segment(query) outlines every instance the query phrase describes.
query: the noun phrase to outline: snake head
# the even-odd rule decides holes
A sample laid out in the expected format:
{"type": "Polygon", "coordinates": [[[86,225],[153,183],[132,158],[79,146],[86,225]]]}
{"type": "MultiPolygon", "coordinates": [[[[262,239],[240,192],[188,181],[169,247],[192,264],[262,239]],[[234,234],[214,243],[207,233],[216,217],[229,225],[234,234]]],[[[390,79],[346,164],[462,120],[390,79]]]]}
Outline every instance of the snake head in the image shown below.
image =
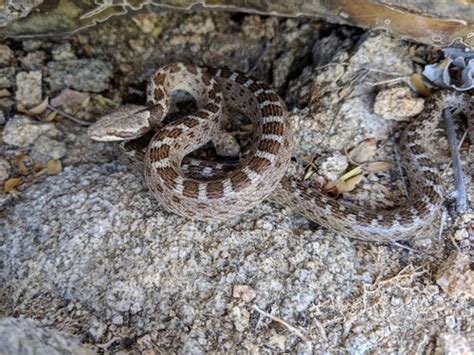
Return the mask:
{"type": "Polygon", "coordinates": [[[152,128],[150,120],[151,114],[150,109],[145,106],[133,105],[129,104],[120,107],[120,108],[105,116],[88,128],[87,133],[91,139],[98,141],[114,141],[129,140],[137,138],[145,134],[152,128]]]}

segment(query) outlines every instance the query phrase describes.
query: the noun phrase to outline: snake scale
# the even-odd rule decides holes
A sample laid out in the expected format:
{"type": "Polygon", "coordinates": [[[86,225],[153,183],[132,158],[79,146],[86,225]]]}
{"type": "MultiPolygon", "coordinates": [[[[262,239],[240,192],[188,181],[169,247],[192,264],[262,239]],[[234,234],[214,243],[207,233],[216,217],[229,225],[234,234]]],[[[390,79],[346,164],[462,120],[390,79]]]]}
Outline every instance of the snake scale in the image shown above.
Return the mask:
{"type": "Polygon", "coordinates": [[[410,184],[409,197],[405,203],[391,210],[373,211],[354,206],[334,199],[306,186],[303,182],[284,176],[291,157],[293,145],[292,132],[286,107],[281,98],[266,84],[243,74],[225,69],[205,69],[192,65],[180,63],[173,63],[161,67],[153,76],[147,88],[147,106],[127,105],[104,117],[89,128],[88,134],[93,140],[106,141],[133,140],[151,131],[157,130],[147,147],[145,156],[137,154],[134,159],[141,160],[146,183],[156,198],[168,210],[191,219],[226,219],[245,212],[267,198],[282,205],[287,206],[322,226],[346,236],[371,241],[405,240],[414,237],[435,218],[443,200],[441,178],[420,142],[432,131],[438,122],[442,109],[446,107],[461,108],[467,116],[472,113],[471,100],[456,94],[439,95],[430,100],[425,109],[424,119],[413,121],[402,134],[401,143],[403,162],[410,184]],[[252,122],[255,128],[254,141],[245,157],[235,168],[226,170],[222,164],[211,164],[184,157],[209,141],[215,141],[221,132],[220,122],[223,115],[224,99],[226,104],[244,113],[252,122]],[[197,112],[158,128],[162,120],[169,113],[172,103],[171,94],[177,90],[187,91],[195,100],[198,108],[197,112]]]}

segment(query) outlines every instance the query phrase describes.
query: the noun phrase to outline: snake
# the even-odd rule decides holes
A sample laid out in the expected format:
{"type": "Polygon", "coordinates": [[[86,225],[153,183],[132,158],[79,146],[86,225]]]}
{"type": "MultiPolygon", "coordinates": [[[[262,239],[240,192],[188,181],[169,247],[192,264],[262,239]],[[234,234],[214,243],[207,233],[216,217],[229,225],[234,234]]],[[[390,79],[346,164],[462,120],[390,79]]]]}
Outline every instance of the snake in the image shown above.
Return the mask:
{"type": "Polygon", "coordinates": [[[143,172],[146,184],[158,201],[166,210],[187,218],[198,220],[226,220],[252,209],[265,199],[289,208],[331,231],[348,237],[369,241],[381,242],[413,239],[437,217],[443,202],[443,181],[427,151],[422,144],[435,128],[444,107],[461,109],[469,118],[473,111],[471,98],[455,93],[434,95],[425,106],[423,118],[413,120],[401,134],[400,145],[403,166],[409,181],[408,199],[394,208],[385,210],[370,210],[333,198],[295,178],[285,175],[291,159],[294,146],[289,114],[284,101],[269,85],[250,76],[224,68],[206,68],[184,63],[170,63],[159,68],[152,76],[147,86],[147,101],[145,105],[123,105],[88,128],[88,134],[94,141],[119,141],[129,160],[135,161],[143,172]],[[188,157],[190,153],[210,142],[216,143],[223,131],[222,124],[225,107],[231,107],[241,112],[252,121],[254,128],[252,143],[244,157],[232,166],[188,157]],[[163,126],[163,121],[173,108],[173,95],[180,90],[187,92],[196,101],[197,111],[163,126]],[[127,147],[128,142],[133,142],[148,134],[153,135],[142,152],[137,148],[127,147]]]}

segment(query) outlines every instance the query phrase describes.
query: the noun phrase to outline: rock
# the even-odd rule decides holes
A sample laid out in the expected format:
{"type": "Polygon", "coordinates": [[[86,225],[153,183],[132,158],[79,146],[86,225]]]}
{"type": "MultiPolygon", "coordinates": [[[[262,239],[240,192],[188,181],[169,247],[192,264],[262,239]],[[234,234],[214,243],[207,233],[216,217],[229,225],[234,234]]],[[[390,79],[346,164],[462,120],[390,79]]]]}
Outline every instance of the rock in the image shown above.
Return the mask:
{"type": "Polygon", "coordinates": [[[9,120],[3,132],[3,141],[7,144],[19,147],[26,147],[30,145],[40,136],[44,134],[53,137],[60,135],[60,132],[55,127],[53,123],[40,123],[24,115],[16,115],[10,120],[9,120]]]}
{"type": "Polygon", "coordinates": [[[53,59],[56,61],[64,61],[73,59],[77,59],[75,54],[72,50],[71,45],[70,43],[66,43],[55,47],[52,51],[53,59]]]}
{"type": "Polygon", "coordinates": [[[272,85],[275,89],[279,89],[283,87],[287,80],[288,75],[292,69],[292,66],[295,60],[295,56],[293,52],[286,52],[280,57],[276,60],[275,65],[273,71],[273,81],[272,85]]]}
{"type": "Polygon", "coordinates": [[[456,252],[450,256],[440,268],[436,276],[436,283],[448,294],[453,297],[466,296],[474,299],[474,271],[470,270],[469,257],[461,252],[456,252]]]}
{"type": "Polygon", "coordinates": [[[238,157],[240,153],[240,146],[235,138],[231,135],[227,133],[222,133],[214,138],[213,141],[216,151],[217,155],[227,157],[238,157]]]}
{"type": "Polygon", "coordinates": [[[6,67],[4,68],[0,68],[0,89],[13,87],[14,83],[15,69],[14,67],[6,67]]]}
{"type": "Polygon", "coordinates": [[[465,355],[472,354],[472,349],[470,346],[469,342],[466,338],[459,334],[451,333],[442,333],[438,336],[436,344],[436,348],[434,352],[435,355],[465,355]]]}
{"type": "Polygon", "coordinates": [[[48,354],[52,355],[69,354],[84,355],[95,354],[92,350],[80,344],[80,339],[55,330],[41,328],[35,321],[27,319],[18,319],[9,317],[0,320],[0,354],[16,354],[20,355],[35,354],[48,354]]]}
{"type": "Polygon", "coordinates": [[[6,45],[0,44],[0,66],[8,66],[11,62],[14,57],[14,54],[12,50],[6,45]]]}
{"type": "Polygon", "coordinates": [[[46,52],[39,50],[41,51],[36,51],[29,53],[25,56],[21,58],[20,59],[21,62],[23,67],[28,70],[38,70],[42,69],[47,58],[47,56],[46,52]]]}
{"type": "Polygon", "coordinates": [[[39,136],[34,142],[33,149],[32,147],[31,155],[34,161],[38,161],[44,163],[51,159],[60,159],[65,156],[67,151],[66,144],[62,141],[58,141],[51,138],[47,136],[39,136]]]}
{"type": "Polygon", "coordinates": [[[270,347],[280,351],[283,352],[285,351],[285,345],[287,341],[287,337],[283,335],[279,334],[275,334],[268,339],[268,344],[270,347]]]}
{"type": "Polygon", "coordinates": [[[2,184],[7,180],[10,175],[10,168],[11,168],[9,163],[6,159],[2,158],[0,158],[0,185],[4,185],[2,184]]]}
{"type": "Polygon", "coordinates": [[[106,330],[107,330],[107,325],[99,320],[95,318],[94,318],[91,323],[90,328],[89,326],[88,332],[96,342],[100,340],[104,335],[106,330]]]}
{"type": "Polygon", "coordinates": [[[245,302],[249,302],[253,300],[256,296],[256,292],[249,286],[247,285],[235,285],[233,289],[233,297],[242,299],[245,302]]]}
{"type": "Polygon", "coordinates": [[[326,180],[330,181],[334,181],[338,179],[347,168],[348,166],[348,161],[346,156],[336,150],[335,152],[330,155],[316,161],[319,168],[318,173],[323,176],[326,180]]]}
{"type": "Polygon", "coordinates": [[[416,96],[408,87],[400,87],[382,91],[377,94],[374,105],[374,112],[378,115],[386,119],[390,119],[400,121],[410,120],[408,119],[417,115],[424,109],[424,99],[416,96]]]}
{"type": "Polygon", "coordinates": [[[59,91],[67,87],[82,91],[95,92],[100,92],[107,89],[113,73],[111,64],[97,59],[74,59],[76,60],[58,61],[53,61],[48,63],[48,67],[49,77],[45,78],[50,85],[52,91],[59,91]]]}
{"type": "Polygon", "coordinates": [[[231,314],[233,321],[234,326],[235,328],[238,332],[242,332],[247,328],[249,324],[250,314],[245,308],[241,308],[236,306],[232,308],[231,314]]]}
{"type": "Polygon", "coordinates": [[[3,111],[1,109],[0,111],[0,125],[4,125],[6,121],[5,120],[5,115],[3,111]]]}
{"type": "Polygon", "coordinates": [[[21,103],[30,108],[36,106],[42,102],[42,71],[31,71],[29,72],[19,72],[16,76],[16,83],[17,87],[16,94],[16,100],[21,103]]]}
{"type": "Polygon", "coordinates": [[[44,43],[43,41],[31,39],[30,40],[26,40],[22,41],[23,49],[24,51],[28,52],[32,52],[37,50],[41,48],[44,43]]]}

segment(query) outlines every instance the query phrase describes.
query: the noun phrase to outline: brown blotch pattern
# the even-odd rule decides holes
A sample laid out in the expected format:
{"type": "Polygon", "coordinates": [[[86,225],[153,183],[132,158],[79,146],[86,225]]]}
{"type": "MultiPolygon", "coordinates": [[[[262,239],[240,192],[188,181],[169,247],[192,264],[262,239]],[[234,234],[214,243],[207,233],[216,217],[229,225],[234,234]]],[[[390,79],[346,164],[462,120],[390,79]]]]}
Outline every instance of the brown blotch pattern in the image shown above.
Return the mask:
{"type": "Polygon", "coordinates": [[[414,145],[409,148],[412,153],[416,155],[421,154],[425,151],[424,150],[420,145],[414,145]]]}
{"type": "Polygon", "coordinates": [[[248,88],[253,92],[255,92],[260,89],[264,89],[264,90],[268,88],[269,87],[265,84],[260,82],[253,82],[248,88]]]}
{"type": "Polygon", "coordinates": [[[361,225],[365,225],[365,226],[369,225],[369,222],[366,215],[363,212],[362,214],[358,213],[355,216],[357,222],[361,225]]]}
{"type": "Polygon", "coordinates": [[[218,105],[212,103],[208,103],[205,107],[205,109],[209,110],[210,112],[215,113],[219,111],[219,106],[216,106],[218,105]]]}
{"type": "Polygon", "coordinates": [[[198,125],[199,123],[200,122],[196,119],[192,118],[189,118],[185,120],[181,123],[183,124],[189,128],[192,128],[198,125]]]}
{"type": "Polygon", "coordinates": [[[216,199],[220,198],[224,196],[224,188],[222,182],[218,181],[212,181],[208,183],[207,188],[207,197],[210,199],[216,199]]]}
{"type": "Polygon", "coordinates": [[[166,76],[164,73],[159,73],[155,75],[154,81],[157,86],[162,86],[164,83],[166,76]]]}
{"type": "Polygon", "coordinates": [[[388,227],[394,224],[395,219],[393,215],[385,215],[382,220],[377,220],[377,223],[382,226],[388,227]]]}
{"type": "Polygon", "coordinates": [[[284,134],[284,124],[279,122],[269,122],[271,123],[267,123],[262,126],[262,130],[263,134],[275,134],[281,136],[284,134]]]}
{"type": "Polygon", "coordinates": [[[198,189],[198,182],[190,180],[185,180],[183,184],[184,189],[183,190],[183,195],[187,197],[193,198],[197,198],[199,190],[198,189]]]}
{"type": "Polygon", "coordinates": [[[211,76],[207,73],[203,73],[202,78],[202,80],[205,85],[205,86],[209,86],[211,82],[211,76]]]}
{"type": "Polygon", "coordinates": [[[160,101],[164,98],[164,91],[160,88],[156,88],[154,94],[154,96],[155,100],[160,101]]]}
{"type": "Polygon", "coordinates": [[[256,172],[261,172],[267,169],[271,166],[271,162],[267,159],[259,157],[254,156],[249,162],[248,165],[248,167],[252,170],[256,172]]]}
{"type": "Polygon", "coordinates": [[[169,157],[170,147],[169,145],[165,144],[163,145],[162,145],[158,148],[151,148],[150,152],[150,156],[152,160],[158,161],[169,157]]]}
{"type": "Polygon", "coordinates": [[[267,105],[261,109],[263,117],[270,116],[279,116],[283,115],[283,108],[279,105],[267,105]]]}
{"type": "Polygon", "coordinates": [[[193,65],[189,64],[185,64],[186,69],[191,73],[195,75],[198,73],[197,68],[193,65]]]}
{"type": "Polygon", "coordinates": [[[276,155],[278,152],[280,147],[280,143],[276,142],[278,141],[268,140],[262,140],[259,144],[258,149],[261,151],[267,152],[276,155]]]}
{"type": "Polygon", "coordinates": [[[440,175],[432,172],[430,171],[423,171],[422,174],[423,178],[427,180],[435,182],[437,185],[441,185],[442,181],[440,175]]]}
{"type": "Polygon", "coordinates": [[[262,93],[257,96],[257,101],[260,103],[262,103],[266,101],[279,102],[279,98],[277,94],[273,93],[262,93]]]}
{"type": "Polygon", "coordinates": [[[235,82],[242,85],[243,84],[248,80],[248,78],[240,74],[236,76],[235,82]]]}
{"type": "Polygon", "coordinates": [[[182,133],[183,132],[182,129],[178,128],[172,128],[174,129],[170,130],[163,129],[157,132],[154,138],[154,140],[163,140],[163,139],[168,137],[173,139],[179,137],[182,133]]]}
{"type": "Polygon", "coordinates": [[[433,164],[431,160],[431,159],[424,157],[417,159],[418,163],[425,166],[429,166],[433,164]]]}
{"type": "Polygon", "coordinates": [[[167,66],[168,71],[171,73],[175,73],[179,71],[180,71],[180,66],[176,63],[172,63],[167,66]]]}
{"type": "Polygon", "coordinates": [[[232,184],[233,189],[236,191],[246,187],[250,185],[251,181],[247,175],[242,171],[236,171],[230,178],[230,180],[232,184]]]}
{"type": "Polygon", "coordinates": [[[176,178],[177,180],[178,174],[173,168],[169,167],[162,167],[156,169],[156,173],[163,179],[168,186],[173,186],[174,188],[175,182],[176,178]]]}

